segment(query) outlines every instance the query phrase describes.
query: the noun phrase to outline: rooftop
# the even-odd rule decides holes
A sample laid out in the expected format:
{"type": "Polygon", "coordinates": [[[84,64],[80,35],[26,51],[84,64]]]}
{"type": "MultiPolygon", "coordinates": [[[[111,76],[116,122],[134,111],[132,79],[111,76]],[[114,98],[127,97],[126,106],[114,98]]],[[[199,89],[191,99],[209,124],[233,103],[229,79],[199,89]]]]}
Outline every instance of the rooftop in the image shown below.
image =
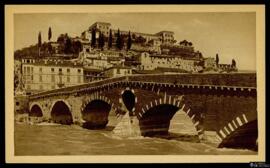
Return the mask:
{"type": "MultiPolygon", "coordinates": [[[[134,32],[130,31],[132,37],[132,34],[135,34],[145,36],[150,36],[157,37],[157,35],[156,34],[144,33],[138,32],[134,32]]],[[[120,30],[121,34],[122,33],[128,34],[130,32],[125,30],[120,30]]],[[[112,32],[114,33],[118,32],[118,30],[113,29],[112,32]]]]}
{"type": "Polygon", "coordinates": [[[110,26],[111,24],[112,23],[104,22],[96,22],[90,26],[89,29],[90,30],[95,26],[98,24],[101,24],[110,26]]]}
{"type": "Polygon", "coordinates": [[[192,57],[183,57],[180,55],[172,55],[158,54],[160,55],[156,54],[154,55],[150,55],[150,57],[165,58],[169,58],[173,59],[176,58],[180,58],[184,60],[198,60],[198,58],[192,57]]]}
{"type": "Polygon", "coordinates": [[[112,69],[118,68],[119,69],[131,69],[131,67],[119,65],[114,65],[116,66],[113,66],[104,70],[105,71],[112,69]]]}
{"type": "Polygon", "coordinates": [[[96,69],[84,66],[84,68],[83,66],[84,72],[102,72],[102,70],[100,69],[96,69]]]}
{"type": "Polygon", "coordinates": [[[111,23],[105,22],[95,22],[94,25],[97,24],[102,24],[111,25],[111,23]]]}
{"type": "Polygon", "coordinates": [[[155,34],[167,33],[172,34],[174,34],[174,32],[170,31],[162,30],[164,31],[161,31],[155,34]]]}
{"type": "Polygon", "coordinates": [[[36,65],[43,66],[52,66],[61,67],[59,66],[64,67],[82,67],[82,64],[69,61],[64,60],[50,59],[35,59],[34,58],[35,62],[23,63],[24,64],[36,65]]]}

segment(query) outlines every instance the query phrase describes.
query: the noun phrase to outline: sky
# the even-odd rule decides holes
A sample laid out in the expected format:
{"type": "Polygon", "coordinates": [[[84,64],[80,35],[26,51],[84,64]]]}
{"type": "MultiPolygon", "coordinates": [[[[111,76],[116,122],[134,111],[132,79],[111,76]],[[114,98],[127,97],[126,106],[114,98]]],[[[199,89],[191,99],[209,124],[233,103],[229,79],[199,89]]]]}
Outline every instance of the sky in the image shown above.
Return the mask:
{"type": "Polygon", "coordinates": [[[14,14],[14,50],[20,49],[37,43],[38,39],[38,32],[40,31],[42,35],[42,41],[48,41],[48,28],[51,27],[52,31],[52,40],[55,41],[60,34],[65,33],[73,37],[78,36],[96,21],[111,23],[113,29],[127,30],[145,33],[156,33],[163,30],[173,31],[175,34],[174,36],[177,42],[181,41],[185,39],[192,42],[196,50],[201,51],[204,57],[215,57],[216,53],[219,53],[219,63],[230,64],[232,59],[236,59],[237,67],[242,70],[256,70],[256,16],[255,12],[235,12],[195,13],[141,13],[48,13],[14,14]]]}

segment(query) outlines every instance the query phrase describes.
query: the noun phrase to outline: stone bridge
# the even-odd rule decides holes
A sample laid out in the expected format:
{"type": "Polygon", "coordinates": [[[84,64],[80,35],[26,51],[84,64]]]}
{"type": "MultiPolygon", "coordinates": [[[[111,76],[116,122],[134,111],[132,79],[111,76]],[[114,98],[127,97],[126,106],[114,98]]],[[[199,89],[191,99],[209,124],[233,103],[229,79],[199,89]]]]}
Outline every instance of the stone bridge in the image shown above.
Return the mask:
{"type": "Polygon", "coordinates": [[[170,122],[176,112],[185,112],[189,117],[197,131],[198,137],[202,140],[207,139],[208,134],[213,134],[219,143],[219,147],[237,147],[254,148],[257,138],[257,106],[256,73],[233,73],[231,74],[175,74],[135,75],[108,79],[100,81],[35,94],[30,96],[29,107],[29,116],[64,124],[78,123],[85,127],[92,129],[100,129],[105,128],[108,122],[109,115],[122,116],[127,110],[131,116],[136,116],[140,130],[142,136],[154,136],[158,134],[168,134],[170,122]]]}

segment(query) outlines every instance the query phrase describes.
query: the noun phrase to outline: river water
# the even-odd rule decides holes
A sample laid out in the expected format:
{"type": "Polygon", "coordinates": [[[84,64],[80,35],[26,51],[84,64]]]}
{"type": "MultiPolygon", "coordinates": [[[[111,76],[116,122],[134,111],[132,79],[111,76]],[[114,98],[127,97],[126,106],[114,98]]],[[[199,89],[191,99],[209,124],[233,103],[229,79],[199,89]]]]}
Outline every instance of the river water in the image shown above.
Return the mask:
{"type": "Polygon", "coordinates": [[[20,156],[25,156],[29,155],[34,156],[59,155],[252,155],[257,154],[257,152],[244,149],[239,149],[217,148],[215,143],[197,142],[191,122],[184,114],[180,113],[171,121],[170,132],[180,135],[178,138],[173,138],[169,139],[144,137],[139,136],[126,138],[120,137],[116,135],[112,131],[118,120],[109,117],[110,121],[106,129],[100,130],[88,130],[76,125],[61,125],[46,123],[35,125],[31,125],[24,123],[15,123],[15,155],[20,156]]]}

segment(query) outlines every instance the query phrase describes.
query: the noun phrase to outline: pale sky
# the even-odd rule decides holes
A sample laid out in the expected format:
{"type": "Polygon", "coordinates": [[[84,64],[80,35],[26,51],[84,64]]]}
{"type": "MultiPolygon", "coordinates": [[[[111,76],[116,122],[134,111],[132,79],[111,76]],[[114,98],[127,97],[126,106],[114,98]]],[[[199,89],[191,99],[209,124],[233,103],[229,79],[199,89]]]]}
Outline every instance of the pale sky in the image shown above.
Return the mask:
{"type": "Polygon", "coordinates": [[[52,39],[54,42],[61,33],[67,33],[73,37],[78,36],[92,24],[97,21],[104,22],[110,22],[113,29],[127,30],[145,33],[156,33],[163,30],[173,31],[175,34],[175,38],[178,42],[185,39],[192,42],[196,50],[201,51],[204,57],[214,57],[218,52],[220,63],[230,64],[233,57],[236,60],[238,68],[242,70],[256,70],[256,17],[255,12],[219,13],[143,13],[93,13],[89,14],[85,13],[80,14],[76,13],[62,14],[14,14],[14,36],[15,40],[14,47],[15,50],[37,43],[38,39],[38,32],[41,31],[43,41],[48,41],[48,28],[52,27],[52,39]]]}

